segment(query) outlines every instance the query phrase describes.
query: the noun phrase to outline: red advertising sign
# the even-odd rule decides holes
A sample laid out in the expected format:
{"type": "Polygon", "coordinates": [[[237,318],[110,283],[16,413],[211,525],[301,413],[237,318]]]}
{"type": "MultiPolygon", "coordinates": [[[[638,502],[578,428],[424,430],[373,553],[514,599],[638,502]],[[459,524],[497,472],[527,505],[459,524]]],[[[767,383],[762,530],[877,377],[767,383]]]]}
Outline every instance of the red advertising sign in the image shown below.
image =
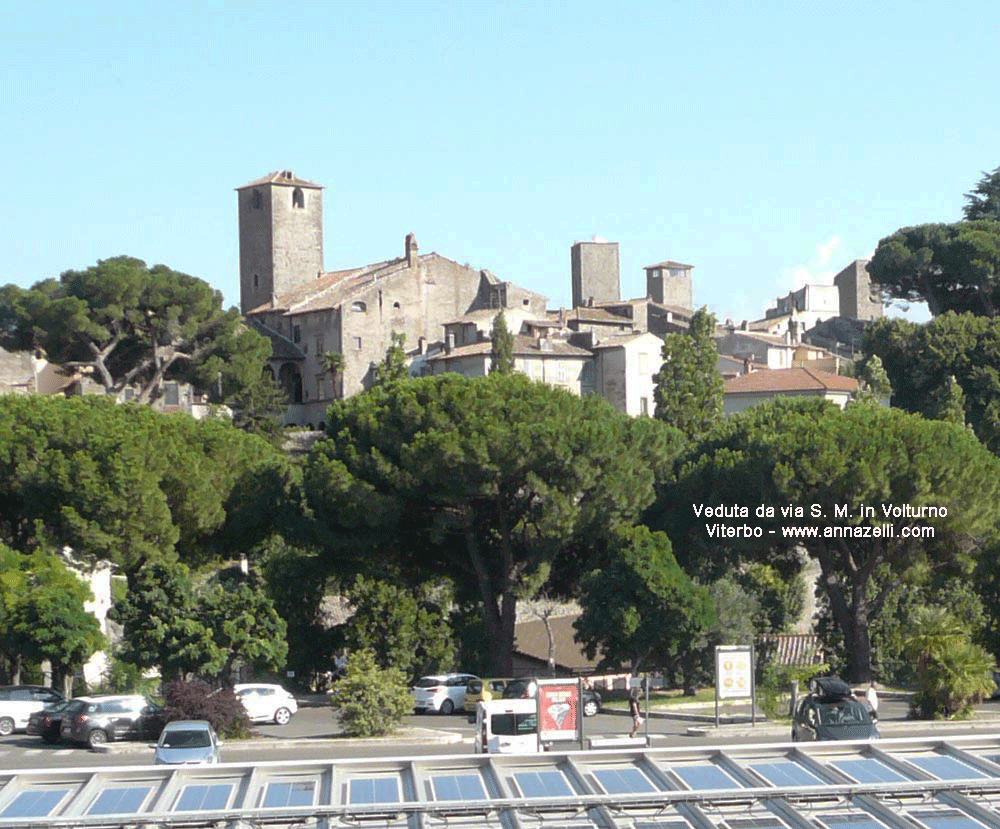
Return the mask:
{"type": "Polygon", "coordinates": [[[538,693],[539,717],[539,736],[542,741],[572,740],[577,738],[580,721],[579,687],[577,682],[551,682],[543,680],[539,682],[538,693]]]}

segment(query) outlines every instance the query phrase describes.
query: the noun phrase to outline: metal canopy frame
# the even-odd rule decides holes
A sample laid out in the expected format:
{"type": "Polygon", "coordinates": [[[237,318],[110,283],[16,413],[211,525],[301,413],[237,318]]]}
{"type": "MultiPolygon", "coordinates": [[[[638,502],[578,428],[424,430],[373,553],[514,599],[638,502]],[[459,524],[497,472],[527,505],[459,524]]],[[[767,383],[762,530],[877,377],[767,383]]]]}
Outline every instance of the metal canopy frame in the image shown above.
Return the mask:
{"type": "Polygon", "coordinates": [[[796,743],[627,750],[552,752],[528,755],[459,755],[252,763],[225,763],[215,766],[142,766],[0,771],[0,827],[147,829],[158,827],[211,827],[215,829],[360,827],[548,829],[965,829],[1000,829],[1000,737],[975,736],[803,744],[796,743]],[[456,799],[437,799],[438,790],[459,795],[456,799]]]}

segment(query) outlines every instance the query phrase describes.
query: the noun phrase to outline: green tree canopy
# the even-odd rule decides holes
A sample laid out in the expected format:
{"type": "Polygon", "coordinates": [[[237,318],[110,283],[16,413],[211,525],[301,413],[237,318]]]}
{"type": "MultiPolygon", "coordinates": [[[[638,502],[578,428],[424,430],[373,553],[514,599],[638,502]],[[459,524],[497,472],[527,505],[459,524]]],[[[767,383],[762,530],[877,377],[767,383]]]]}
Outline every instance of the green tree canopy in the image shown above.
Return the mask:
{"type": "Polygon", "coordinates": [[[276,463],[276,450],[265,442],[234,429],[228,423],[211,419],[197,421],[185,415],[164,415],[143,406],[115,404],[108,398],[66,398],[0,395],[0,540],[25,553],[45,544],[52,548],[69,547],[82,562],[105,560],[119,566],[127,576],[150,560],[181,556],[197,562],[213,555],[212,541],[226,520],[229,500],[237,484],[259,466],[276,463]]]}
{"type": "MultiPolygon", "coordinates": [[[[553,576],[553,565],[574,541],[596,536],[635,517],[652,499],[654,470],[661,462],[652,455],[669,444],[597,398],[581,398],[514,374],[472,379],[450,374],[403,381],[339,402],[329,409],[328,439],[314,445],[305,474],[309,503],[321,524],[352,539],[361,560],[377,549],[380,568],[393,559],[401,572],[452,575],[458,580],[460,597],[477,596],[493,647],[496,675],[509,675],[517,598],[531,596],[553,576]]],[[[575,583],[581,563],[563,568],[575,583]]]]}
{"type": "Polygon", "coordinates": [[[693,313],[687,333],[666,334],[662,350],[663,364],[654,378],[655,417],[673,426],[692,439],[696,439],[721,420],[723,411],[723,382],[717,367],[718,351],[714,341],[715,317],[703,308],[693,313]]]}
{"type": "Polygon", "coordinates": [[[990,173],[983,173],[982,177],[972,192],[965,195],[967,202],[963,209],[965,218],[971,221],[983,219],[990,220],[995,222],[1000,221],[1000,166],[990,173]]]}
{"type": "Polygon", "coordinates": [[[507,324],[503,310],[500,310],[494,318],[490,334],[491,346],[491,357],[489,373],[511,374],[514,370],[514,338],[507,324]]]}
{"type": "Polygon", "coordinates": [[[687,658],[716,622],[714,603],[708,590],[692,582],[677,563],[672,553],[669,539],[662,533],[652,533],[642,526],[621,528],[612,537],[607,565],[589,573],[582,584],[582,613],[574,625],[587,657],[592,660],[600,653],[599,669],[629,669],[633,674],[643,671],[672,670],[687,658]]]}
{"type": "Polygon", "coordinates": [[[933,316],[950,311],[996,317],[1000,311],[1000,222],[979,219],[951,224],[928,224],[902,228],[880,241],[867,268],[873,284],[881,289],[884,296],[907,302],[926,302],[933,316]]]}
{"type": "Polygon", "coordinates": [[[722,429],[692,452],[675,485],[664,490],[649,519],[672,528],[676,543],[685,545],[690,560],[719,550],[731,564],[744,556],[776,562],[800,545],[821,565],[820,587],[828,598],[834,622],[842,634],[849,660],[847,671],[852,682],[870,679],[870,621],[879,615],[887,596],[902,583],[925,583],[932,572],[950,569],[968,573],[983,548],[994,539],[1000,514],[1000,463],[964,428],[881,407],[854,406],[843,412],[823,401],[793,402],[779,400],[730,418],[722,429]],[[761,538],[729,538],[716,535],[722,526],[760,526],[761,538]],[[746,515],[706,516],[704,507],[746,508],[746,515]],[[758,516],[757,507],[772,508],[772,516],[758,516]],[[799,534],[786,535],[787,527],[804,528],[799,534]]]}
{"type": "Polygon", "coordinates": [[[961,420],[968,424],[983,443],[995,453],[1000,453],[1000,320],[964,313],[945,313],[922,325],[900,319],[886,319],[875,322],[866,334],[863,347],[867,354],[879,357],[891,382],[893,406],[934,419],[961,420]]]}
{"type": "Polygon", "coordinates": [[[344,643],[351,652],[366,650],[374,654],[376,662],[381,668],[396,667],[406,676],[414,679],[424,674],[446,671],[454,668],[455,649],[452,633],[445,614],[435,603],[419,595],[428,591],[417,591],[358,576],[345,593],[355,611],[345,624],[344,643]]]}
{"type": "Polygon", "coordinates": [[[241,388],[259,382],[260,373],[270,352],[270,342],[245,326],[237,309],[222,310],[222,295],[202,280],[159,265],[148,267],[140,260],[125,255],[101,261],[83,271],[65,271],[58,280],[47,279],[26,290],[10,284],[0,289],[0,345],[13,350],[42,349],[49,360],[70,372],[77,371],[92,378],[109,393],[117,394],[127,387],[138,388],[137,401],[147,403],[159,397],[164,380],[186,380],[213,394],[218,403],[241,388]]]}

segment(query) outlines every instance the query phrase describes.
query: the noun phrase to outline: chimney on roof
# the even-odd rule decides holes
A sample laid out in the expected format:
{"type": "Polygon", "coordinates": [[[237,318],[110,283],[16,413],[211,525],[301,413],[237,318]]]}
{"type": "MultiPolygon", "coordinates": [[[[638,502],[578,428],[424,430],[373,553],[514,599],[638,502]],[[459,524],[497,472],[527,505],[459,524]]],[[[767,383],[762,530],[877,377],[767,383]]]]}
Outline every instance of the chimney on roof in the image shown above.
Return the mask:
{"type": "Polygon", "coordinates": [[[447,334],[446,345],[446,354],[450,354],[455,347],[455,334],[451,332],[447,334]]]}
{"type": "Polygon", "coordinates": [[[753,365],[751,360],[749,357],[745,357],[743,361],[743,373],[746,374],[753,372],[753,365]]]}
{"type": "Polygon", "coordinates": [[[283,170],[282,175],[286,180],[290,180],[294,179],[294,173],[290,170],[283,170]]]}
{"type": "Polygon", "coordinates": [[[418,246],[415,234],[411,232],[406,235],[405,240],[405,257],[407,261],[407,266],[412,269],[417,267],[418,250],[418,246]]]}

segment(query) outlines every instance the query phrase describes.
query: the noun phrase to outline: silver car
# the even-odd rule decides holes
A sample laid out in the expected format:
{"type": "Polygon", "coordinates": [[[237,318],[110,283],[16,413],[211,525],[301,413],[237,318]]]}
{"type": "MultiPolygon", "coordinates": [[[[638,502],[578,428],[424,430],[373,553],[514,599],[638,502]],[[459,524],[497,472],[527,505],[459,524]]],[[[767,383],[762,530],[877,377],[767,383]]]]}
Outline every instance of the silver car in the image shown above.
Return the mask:
{"type": "Polygon", "coordinates": [[[157,743],[150,745],[154,750],[154,764],[185,765],[193,765],[216,764],[220,762],[220,750],[221,742],[211,724],[204,720],[177,720],[166,724],[157,743]]]}

